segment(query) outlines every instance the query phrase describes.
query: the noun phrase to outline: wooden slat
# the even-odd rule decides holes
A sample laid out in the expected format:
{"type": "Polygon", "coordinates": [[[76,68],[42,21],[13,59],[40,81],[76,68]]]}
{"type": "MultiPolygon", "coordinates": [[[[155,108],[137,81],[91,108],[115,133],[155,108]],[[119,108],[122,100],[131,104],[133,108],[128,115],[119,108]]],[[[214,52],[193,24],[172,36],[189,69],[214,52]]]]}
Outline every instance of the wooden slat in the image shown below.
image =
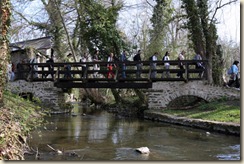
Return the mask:
{"type": "MultiPolygon", "coordinates": [[[[54,70],[49,72],[48,68],[49,64],[48,63],[28,64],[22,64],[32,67],[35,65],[38,65],[38,76],[42,78],[34,79],[29,80],[33,82],[46,81],[54,81],[51,77],[51,73],[55,74],[55,85],[59,87],[70,87],[93,88],[91,87],[100,88],[144,88],[151,87],[151,82],[164,81],[184,81],[186,82],[190,80],[203,80],[203,78],[198,78],[198,74],[207,70],[201,69],[195,69],[195,65],[197,61],[190,60],[186,60],[180,61],[186,66],[182,70],[178,68],[179,61],[175,60],[167,61],[170,65],[170,70],[165,69],[164,65],[165,61],[156,61],[157,65],[157,69],[153,70],[150,67],[150,61],[145,61],[139,62],[143,64],[141,72],[142,78],[136,78],[136,66],[137,62],[132,61],[124,62],[127,67],[125,71],[126,75],[125,79],[120,78],[123,71],[120,67],[123,62],[109,62],[110,65],[112,63],[118,66],[112,71],[115,75],[115,79],[111,79],[105,78],[108,72],[107,67],[108,62],[92,62],[78,63],[80,62],[72,63],[56,63],[52,64],[54,70]],[[64,70],[64,66],[68,64],[72,67],[70,72],[73,78],[69,79],[63,79],[64,75],[67,71],[64,70]],[[85,74],[85,79],[81,77],[82,72],[81,65],[86,64],[88,68],[85,74]],[[169,70],[171,78],[160,78],[163,72],[165,72],[169,70]],[[149,78],[152,71],[157,71],[157,78],[149,78]],[[183,73],[185,78],[181,78],[175,77],[175,73],[183,73]],[[100,70],[93,70],[94,64],[100,64],[100,70]],[[93,78],[93,74],[96,72],[101,75],[101,78],[93,78]],[[47,74],[48,73],[50,78],[43,78],[47,74]]],[[[30,70],[20,71],[26,75],[31,72],[30,70]]],[[[207,60],[202,60],[205,66],[206,64],[207,60]]]]}

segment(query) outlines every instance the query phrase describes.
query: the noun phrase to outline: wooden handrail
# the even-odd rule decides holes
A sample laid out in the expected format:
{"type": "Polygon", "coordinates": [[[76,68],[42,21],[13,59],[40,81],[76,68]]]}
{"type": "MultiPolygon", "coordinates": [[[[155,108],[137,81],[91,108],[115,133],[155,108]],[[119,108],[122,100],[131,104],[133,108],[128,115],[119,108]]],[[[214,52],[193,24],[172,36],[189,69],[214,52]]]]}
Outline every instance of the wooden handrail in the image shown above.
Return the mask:
{"type": "MultiPolygon", "coordinates": [[[[106,75],[107,71],[107,64],[114,64],[118,67],[113,71],[115,75],[115,81],[119,81],[122,70],[121,68],[122,64],[125,64],[127,68],[125,71],[127,78],[123,80],[129,79],[127,81],[136,81],[140,80],[136,78],[136,64],[142,63],[142,71],[141,69],[142,74],[145,79],[151,80],[150,75],[152,71],[157,71],[157,77],[153,79],[159,81],[163,80],[167,82],[167,78],[160,79],[162,72],[169,71],[172,77],[168,78],[169,81],[173,81],[175,78],[175,81],[179,81],[179,78],[174,75],[177,73],[182,72],[185,74],[183,79],[183,81],[196,80],[202,80],[202,77],[197,77],[203,72],[205,74],[208,60],[185,60],[179,61],[184,64],[184,69],[181,70],[178,66],[179,62],[178,60],[170,60],[168,61],[139,61],[141,62],[130,61],[120,62],[122,61],[106,62],[102,61],[96,62],[85,62],[63,63],[51,63],[53,70],[49,70],[50,63],[27,63],[19,64],[31,69],[19,70],[15,73],[20,74],[25,74],[26,78],[27,78],[26,74],[31,74],[29,81],[41,81],[54,80],[49,78],[44,78],[46,74],[56,74],[55,80],[57,81],[65,78],[63,77],[66,72],[64,69],[64,65],[70,65],[71,69],[72,80],[69,81],[76,81],[85,83],[90,81],[88,80],[95,78],[92,76],[94,72],[98,72],[101,76],[100,80],[105,82],[107,78],[106,75]],[[85,78],[80,78],[81,72],[81,66],[86,63],[87,67],[85,74],[85,78]],[[196,69],[195,66],[197,62],[202,62],[206,69],[196,69]],[[100,65],[100,70],[93,70],[94,63],[100,65]],[[157,70],[151,68],[150,65],[152,62],[157,64],[157,70]],[[168,70],[164,68],[165,63],[170,63],[170,69],[168,70]],[[39,75],[39,79],[34,79],[33,74],[36,73],[39,75]],[[38,70],[34,70],[34,66],[38,66],[38,70]]],[[[96,80],[99,81],[99,78],[96,80]]]]}

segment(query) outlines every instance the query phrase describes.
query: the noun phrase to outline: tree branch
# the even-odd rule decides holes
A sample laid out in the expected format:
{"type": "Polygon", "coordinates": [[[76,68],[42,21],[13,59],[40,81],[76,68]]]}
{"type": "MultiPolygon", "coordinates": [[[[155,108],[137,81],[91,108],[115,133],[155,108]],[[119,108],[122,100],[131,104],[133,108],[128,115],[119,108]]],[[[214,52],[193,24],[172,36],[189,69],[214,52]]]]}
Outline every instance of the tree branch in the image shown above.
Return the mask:
{"type": "Polygon", "coordinates": [[[149,0],[146,0],[147,4],[153,8],[154,6],[149,2],[147,1],[149,0]]]}
{"type": "Polygon", "coordinates": [[[219,9],[227,5],[231,5],[229,4],[234,3],[238,1],[236,0],[232,0],[234,1],[229,1],[229,2],[222,5],[221,4],[220,2],[220,6],[218,6],[215,10],[210,22],[210,24],[211,24],[218,10],[219,9]]]}

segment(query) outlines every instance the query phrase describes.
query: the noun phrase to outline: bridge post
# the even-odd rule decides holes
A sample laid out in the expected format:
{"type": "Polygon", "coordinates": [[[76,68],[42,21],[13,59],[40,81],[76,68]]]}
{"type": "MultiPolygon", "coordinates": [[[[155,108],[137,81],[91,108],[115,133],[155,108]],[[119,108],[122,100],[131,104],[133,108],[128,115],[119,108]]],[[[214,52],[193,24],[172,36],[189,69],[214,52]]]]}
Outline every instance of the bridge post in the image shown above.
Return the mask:
{"type": "Polygon", "coordinates": [[[185,69],[186,79],[188,82],[189,76],[188,71],[189,67],[188,63],[185,64],[185,69]]]}

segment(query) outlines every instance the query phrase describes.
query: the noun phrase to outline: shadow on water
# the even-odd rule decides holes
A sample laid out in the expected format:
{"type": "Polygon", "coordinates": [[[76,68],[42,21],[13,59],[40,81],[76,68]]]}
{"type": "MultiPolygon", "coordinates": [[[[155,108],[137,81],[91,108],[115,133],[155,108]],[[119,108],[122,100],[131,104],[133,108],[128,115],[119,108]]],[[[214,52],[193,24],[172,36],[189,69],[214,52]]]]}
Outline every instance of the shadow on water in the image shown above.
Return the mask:
{"type": "Polygon", "coordinates": [[[72,114],[54,115],[45,119],[48,123],[32,132],[31,137],[27,140],[32,150],[32,154],[28,153],[24,156],[26,160],[84,160],[88,161],[93,160],[99,161],[110,160],[124,160],[177,161],[185,160],[204,161],[227,160],[240,160],[240,137],[226,135],[215,133],[208,133],[207,131],[180,126],[146,120],[125,118],[117,116],[100,109],[93,109],[76,105],[72,114]],[[134,150],[140,147],[149,147],[150,154],[140,154],[134,150]],[[59,153],[55,150],[59,150],[62,154],[59,153]]]}

